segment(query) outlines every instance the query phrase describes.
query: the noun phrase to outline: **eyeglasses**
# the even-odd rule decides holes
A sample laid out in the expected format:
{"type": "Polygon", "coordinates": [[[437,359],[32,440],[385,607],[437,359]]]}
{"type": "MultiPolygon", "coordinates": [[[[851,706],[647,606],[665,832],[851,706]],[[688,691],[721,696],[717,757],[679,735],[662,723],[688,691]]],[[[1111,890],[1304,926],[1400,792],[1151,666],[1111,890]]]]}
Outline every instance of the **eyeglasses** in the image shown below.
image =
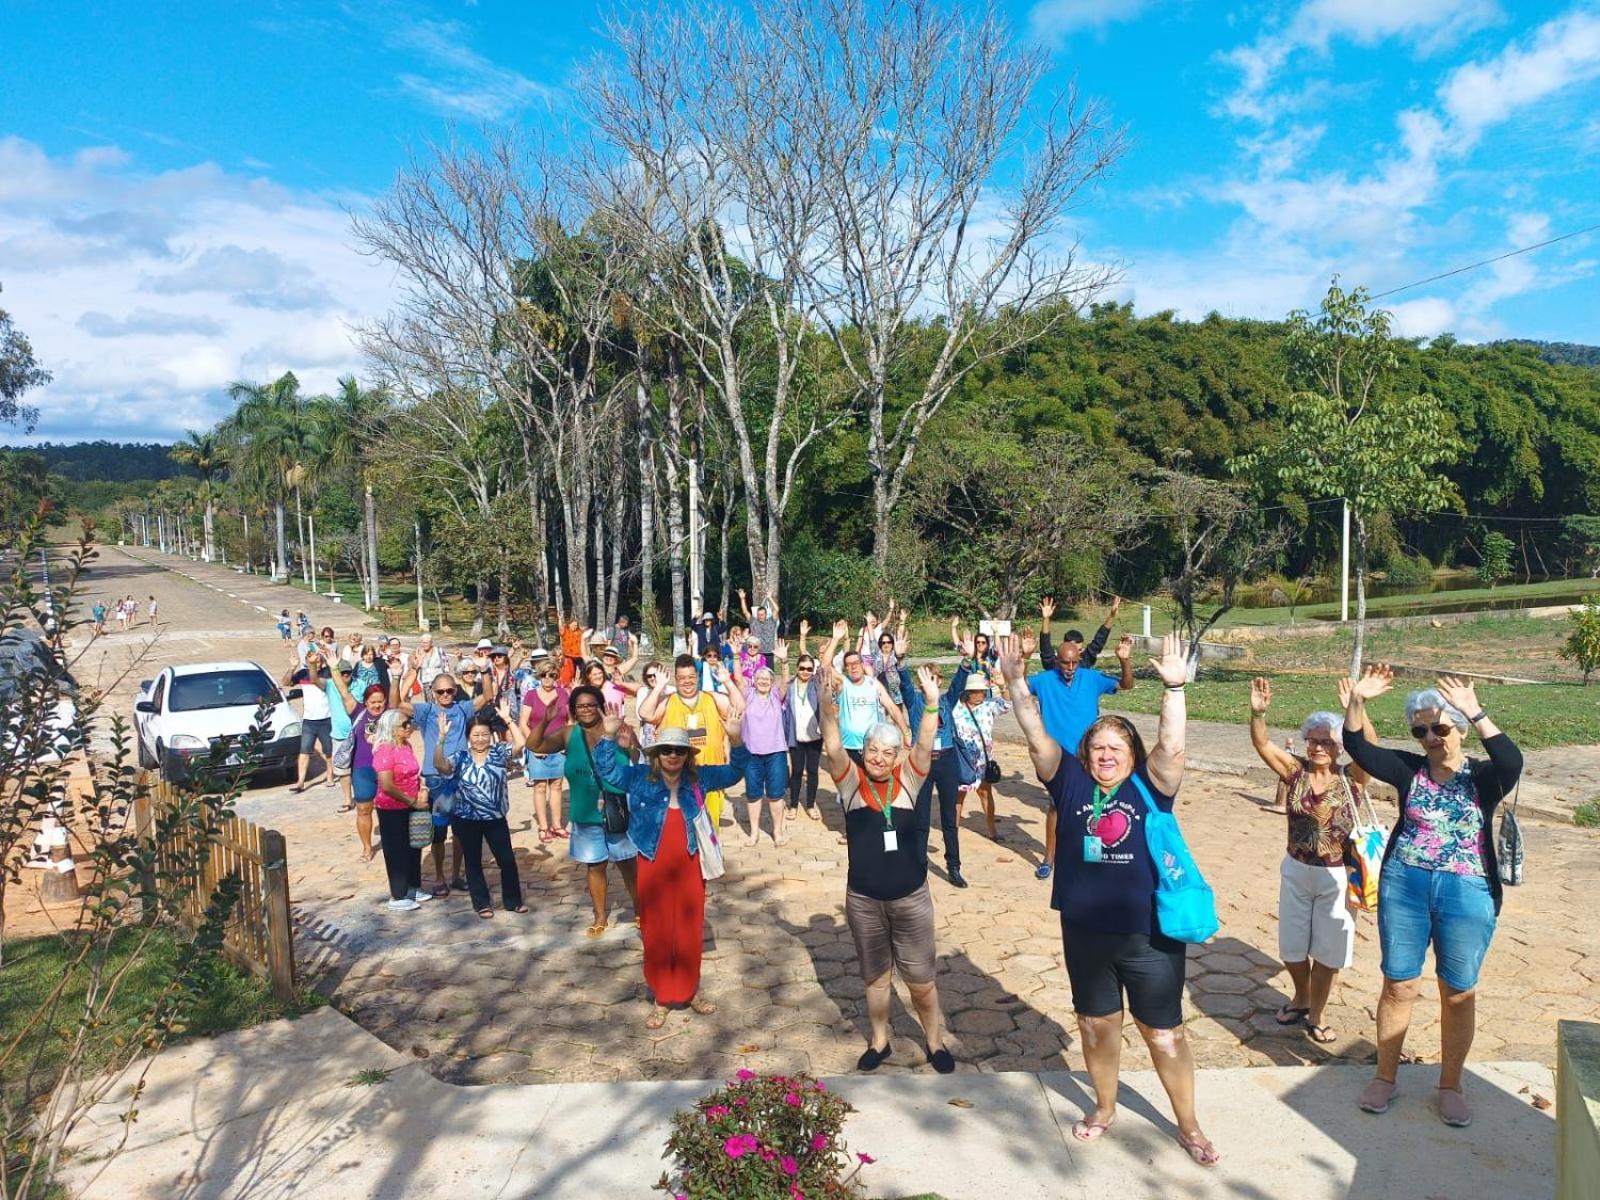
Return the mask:
{"type": "MultiPolygon", "coordinates": [[[[1307,747],[1318,746],[1330,749],[1335,748],[1338,744],[1333,739],[1327,738],[1306,738],[1307,747]]],[[[1420,737],[1420,733],[1414,731],[1414,735],[1420,737]]]]}
{"type": "Polygon", "coordinates": [[[436,688],[433,693],[436,696],[447,696],[456,694],[456,688],[436,688]]]}
{"type": "Polygon", "coordinates": [[[1431,731],[1436,738],[1444,739],[1455,731],[1455,726],[1447,723],[1427,725],[1420,724],[1412,726],[1410,732],[1414,739],[1421,740],[1431,731]]]}

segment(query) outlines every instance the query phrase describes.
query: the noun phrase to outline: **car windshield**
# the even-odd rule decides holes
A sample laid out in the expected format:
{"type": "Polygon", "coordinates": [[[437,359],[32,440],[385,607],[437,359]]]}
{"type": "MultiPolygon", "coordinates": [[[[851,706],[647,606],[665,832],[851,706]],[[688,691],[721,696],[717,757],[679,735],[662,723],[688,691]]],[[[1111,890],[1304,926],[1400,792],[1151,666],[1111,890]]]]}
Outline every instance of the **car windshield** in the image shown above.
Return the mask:
{"type": "Polygon", "coordinates": [[[263,697],[276,702],[276,689],[269,677],[262,671],[245,669],[173,677],[168,704],[169,712],[185,712],[243,706],[257,707],[263,697]]]}

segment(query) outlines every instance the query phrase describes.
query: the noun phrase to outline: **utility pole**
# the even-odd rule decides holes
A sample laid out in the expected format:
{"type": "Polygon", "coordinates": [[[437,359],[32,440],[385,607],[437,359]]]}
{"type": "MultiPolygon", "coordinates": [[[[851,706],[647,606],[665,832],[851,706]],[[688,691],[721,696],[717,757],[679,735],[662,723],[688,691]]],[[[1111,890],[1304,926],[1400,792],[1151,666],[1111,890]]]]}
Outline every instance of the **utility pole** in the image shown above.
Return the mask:
{"type": "Polygon", "coordinates": [[[1348,498],[1343,501],[1342,514],[1341,563],[1340,592],[1340,621],[1345,624],[1349,619],[1349,560],[1350,538],[1350,510],[1348,498]]]}

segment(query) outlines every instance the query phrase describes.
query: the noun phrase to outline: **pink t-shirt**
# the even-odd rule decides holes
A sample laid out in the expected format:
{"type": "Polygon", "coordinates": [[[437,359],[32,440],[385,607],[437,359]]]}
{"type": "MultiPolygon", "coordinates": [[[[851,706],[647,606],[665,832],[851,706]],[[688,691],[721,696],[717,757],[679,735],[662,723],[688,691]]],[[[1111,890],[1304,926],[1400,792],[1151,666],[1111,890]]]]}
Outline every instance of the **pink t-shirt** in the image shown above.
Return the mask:
{"type": "MultiPolygon", "coordinates": [[[[555,712],[546,731],[547,735],[564,729],[569,723],[569,690],[564,687],[558,687],[554,699],[549,706],[555,712]]],[[[528,729],[535,730],[543,717],[547,706],[541,699],[537,688],[526,691],[523,698],[523,708],[530,713],[528,720],[528,729]]]]}
{"type": "MultiPolygon", "coordinates": [[[[409,745],[391,745],[377,745],[373,750],[373,767],[376,772],[392,771],[395,788],[413,800],[418,796],[420,772],[416,757],[409,745]]],[[[374,801],[375,807],[388,810],[404,810],[411,807],[396,800],[380,787],[374,801]]]]}

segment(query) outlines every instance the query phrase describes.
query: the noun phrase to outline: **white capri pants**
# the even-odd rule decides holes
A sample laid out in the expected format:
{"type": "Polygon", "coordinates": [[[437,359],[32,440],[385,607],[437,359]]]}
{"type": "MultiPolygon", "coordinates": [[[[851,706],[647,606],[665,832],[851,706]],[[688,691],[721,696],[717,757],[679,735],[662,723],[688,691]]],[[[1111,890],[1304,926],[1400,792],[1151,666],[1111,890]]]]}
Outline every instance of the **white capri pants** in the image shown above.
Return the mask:
{"type": "Polygon", "coordinates": [[[1344,868],[1306,864],[1285,854],[1280,869],[1279,923],[1279,958],[1285,962],[1298,962],[1310,959],[1330,969],[1347,969],[1353,961],[1355,922],[1345,903],[1346,879],[1344,868]]]}

